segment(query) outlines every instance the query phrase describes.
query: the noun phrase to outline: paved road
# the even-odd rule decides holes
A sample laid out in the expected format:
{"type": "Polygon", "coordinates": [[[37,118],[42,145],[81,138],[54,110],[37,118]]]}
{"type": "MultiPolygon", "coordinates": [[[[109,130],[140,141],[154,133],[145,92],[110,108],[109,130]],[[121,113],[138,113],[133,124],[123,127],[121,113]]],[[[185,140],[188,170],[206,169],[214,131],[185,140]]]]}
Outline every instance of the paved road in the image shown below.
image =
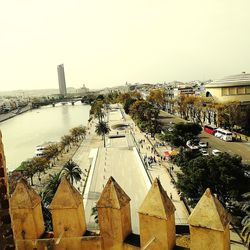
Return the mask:
{"type": "Polygon", "coordinates": [[[203,131],[202,132],[200,136],[200,137],[202,141],[208,141],[209,143],[209,151],[211,152],[212,149],[218,149],[224,152],[228,152],[230,154],[236,154],[240,155],[245,163],[250,163],[250,145],[249,143],[241,142],[226,142],[219,139],[218,138],[203,131]]]}
{"type": "MultiPolygon", "coordinates": [[[[222,151],[223,152],[227,152],[231,154],[237,154],[241,156],[243,160],[243,162],[248,163],[250,164],[250,142],[226,142],[217,138],[214,136],[202,131],[200,137],[202,141],[208,141],[209,143],[209,150],[211,154],[212,149],[218,149],[222,151]]],[[[165,123],[173,122],[174,123],[183,122],[187,122],[186,121],[178,117],[171,115],[167,112],[161,111],[160,116],[161,114],[162,121],[165,123]]]]}

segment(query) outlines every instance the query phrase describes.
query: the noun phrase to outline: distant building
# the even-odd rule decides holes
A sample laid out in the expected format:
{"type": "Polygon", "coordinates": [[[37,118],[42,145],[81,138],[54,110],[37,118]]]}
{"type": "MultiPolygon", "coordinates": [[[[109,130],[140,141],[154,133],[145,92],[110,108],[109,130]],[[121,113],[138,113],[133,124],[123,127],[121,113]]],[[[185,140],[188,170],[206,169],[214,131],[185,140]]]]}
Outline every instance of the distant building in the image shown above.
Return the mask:
{"type": "Polygon", "coordinates": [[[65,65],[61,64],[57,66],[58,77],[59,85],[59,93],[64,96],[68,95],[67,94],[66,85],[65,79],[64,66],[65,65]]]}
{"type": "Polygon", "coordinates": [[[210,83],[205,85],[206,92],[206,96],[209,97],[209,96],[213,97],[215,101],[222,102],[230,102],[237,101],[242,103],[242,104],[250,102],[250,74],[243,73],[241,74],[229,76],[219,80],[216,80],[210,83]]]}
{"type": "Polygon", "coordinates": [[[86,87],[84,83],[83,86],[79,89],[78,89],[75,91],[79,94],[85,94],[89,92],[89,88],[86,87]]]}
{"type": "Polygon", "coordinates": [[[191,95],[195,95],[195,91],[194,91],[193,87],[177,87],[179,88],[174,88],[173,91],[173,95],[174,97],[178,97],[182,95],[187,95],[187,96],[191,95]]]}

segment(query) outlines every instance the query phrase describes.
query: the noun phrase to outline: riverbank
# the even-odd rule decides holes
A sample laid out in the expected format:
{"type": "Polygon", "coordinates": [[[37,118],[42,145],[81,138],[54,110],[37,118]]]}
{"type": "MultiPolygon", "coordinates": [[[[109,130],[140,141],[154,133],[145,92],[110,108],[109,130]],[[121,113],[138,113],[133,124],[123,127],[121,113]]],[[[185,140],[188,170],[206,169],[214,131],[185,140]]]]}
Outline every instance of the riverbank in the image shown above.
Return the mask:
{"type": "Polygon", "coordinates": [[[80,141],[76,144],[71,146],[67,151],[59,155],[55,161],[52,167],[46,170],[45,174],[41,174],[40,179],[37,174],[33,177],[33,181],[34,185],[33,188],[39,193],[43,192],[45,188],[50,181],[52,176],[59,173],[67,161],[72,160],[81,168],[82,172],[81,177],[82,177],[81,181],[74,185],[80,191],[78,192],[83,193],[87,179],[90,167],[89,160],[89,153],[93,147],[97,148],[102,145],[102,141],[100,137],[96,135],[94,131],[95,127],[91,125],[91,127],[87,126],[87,132],[85,138],[80,141]]]}
{"type": "Polygon", "coordinates": [[[45,173],[41,174],[39,178],[38,174],[37,174],[33,177],[33,181],[34,185],[33,188],[38,192],[36,193],[40,193],[44,191],[44,189],[50,181],[51,177],[56,174],[57,174],[61,171],[63,167],[69,160],[73,158],[74,154],[76,153],[80,146],[82,142],[82,141],[72,146],[71,147],[67,152],[63,153],[57,157],[53,166],[46,170],[45,173]]]}
{"type": "Polygon", "coordinates": [[[2,122],[6,120],[10,119],[16,116],[26,112],[32,109],[33,108],[29,105],[25,106],[25,107],[14,110],[12,110],[12,111],[5,114],[0,114],[0,122],[2,122]]]}
{"type": "Polygon", "coordinates": [[[32,109],[24,113],[13,118],[0,123],[0,128],[2,132],[6,159],[6,164],[8,171],[12,171],[20,165],[22,161],[34,157],[37,146],[49,141],[52,142],[59,142],[62,136],[67,134],[71,129],[80,125],[86,126],[89,118],[89,112],[90,106],[80,104],[73,105],[59,105],[55,107],[49,106],[42,107],[38,109],[32,109]]]}

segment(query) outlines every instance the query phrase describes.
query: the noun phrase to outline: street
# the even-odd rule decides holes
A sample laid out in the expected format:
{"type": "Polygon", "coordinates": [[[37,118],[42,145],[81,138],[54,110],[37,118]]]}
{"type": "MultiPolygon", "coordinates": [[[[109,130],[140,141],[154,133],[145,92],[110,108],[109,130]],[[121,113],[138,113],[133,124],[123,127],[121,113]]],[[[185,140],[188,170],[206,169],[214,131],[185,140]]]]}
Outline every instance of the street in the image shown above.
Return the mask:
{"type": "MultiPolygon", "coordinates": [[[[217,138],[214,136],[202,131],[200,137],[201,141],[208,142],[209,147],[209,151],[210,155],[213,149],[218,149],[223,152],[226,152],[230,154],[237,154],[241,156],[242,157],[242,161],[247,164],[250,164],[250,142],[243,141],[241,142],[227,142],[217,138]]],[[[184,122],[188,122],[178,117],[170,114],[164,111],[161,111],[160,116],[161,114],[161,120],[164,124],[175,123],[184,122]]]]}

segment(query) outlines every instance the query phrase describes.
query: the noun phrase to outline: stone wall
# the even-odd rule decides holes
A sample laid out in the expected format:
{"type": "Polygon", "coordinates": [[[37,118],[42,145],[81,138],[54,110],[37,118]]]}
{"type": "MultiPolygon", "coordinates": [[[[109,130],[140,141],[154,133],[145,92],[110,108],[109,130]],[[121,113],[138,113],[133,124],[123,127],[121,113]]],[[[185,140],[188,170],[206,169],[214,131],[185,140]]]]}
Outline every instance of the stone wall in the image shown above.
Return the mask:
{"type": "Polygon", "coordinates": [[[8,185],[6,169],[4,151],[2,141],[2,135],[0,130],[0,249],[15,249],[13,238],[13,235],[11,227],[11,220],[9,212],[8,185]]]}
{"type": "MultiPolygon", "coordinates": [[[[147,195],[139,208],[140,235],[134,235],[131,228],[130,207],[130,199],[114,179],[110,177],[103,191],[97,204],[100,229],[98,234],[87,230],[82,196],[78,192],[65,178],[62,179],[50,207],[52,215],[53,227],[53,232],[45,232],[41,203],[41,199],[31,187],[23,180],[19,182],[10,200],[11,207],[12,225],[17,249],[54,249],[113,250],[134,250],[138,249],[159,250],[168,250],[173,249],[177,246],[175,228],[175,208],[158,179],[154,181],[147,195]]],[[[229,220],[226,212],[218,200],[212,194],[208,188],[189,217],[190,233],[190,241],[189,248],[193,250],[223,250],[230,249],[229,228],[229,220]]],[[[188,249],[183,247],[183,248],[179,244],[178,249],[188,249]]]]}

